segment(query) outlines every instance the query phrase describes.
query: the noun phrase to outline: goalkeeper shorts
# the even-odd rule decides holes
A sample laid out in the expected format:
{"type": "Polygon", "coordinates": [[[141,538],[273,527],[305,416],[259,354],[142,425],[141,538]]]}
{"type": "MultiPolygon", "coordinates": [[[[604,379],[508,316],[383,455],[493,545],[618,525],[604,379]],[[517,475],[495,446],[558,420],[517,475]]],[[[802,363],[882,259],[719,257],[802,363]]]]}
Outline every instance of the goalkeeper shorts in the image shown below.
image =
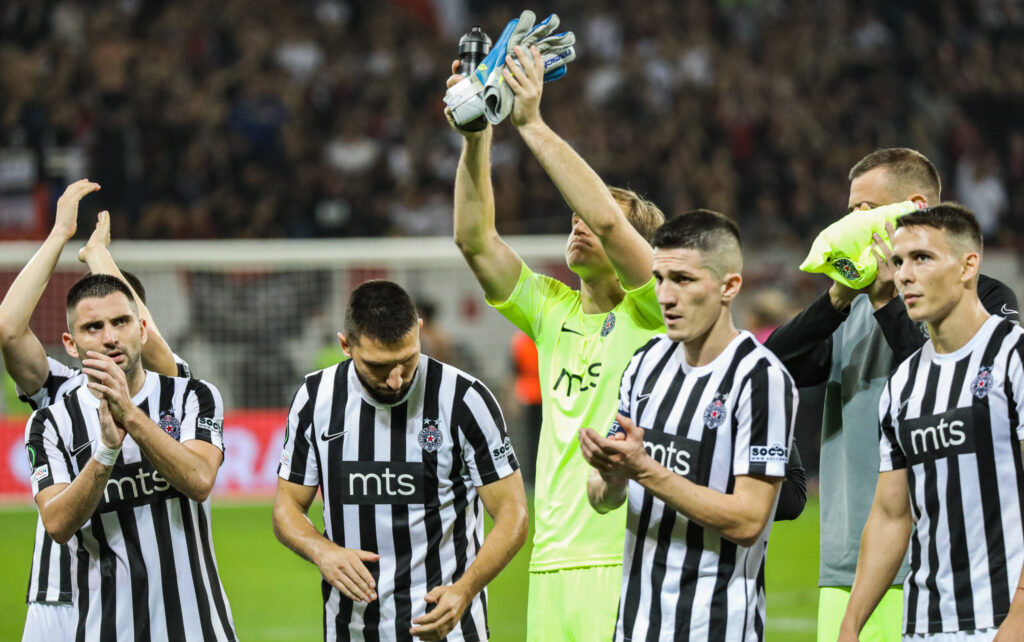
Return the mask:
{"type": "Polygon", "coordinates": [[[553,571],[530,572],[527,619],[527,642],[592,642],[613,639],[622,578],[622,565],[564,569],[553,571]]]}

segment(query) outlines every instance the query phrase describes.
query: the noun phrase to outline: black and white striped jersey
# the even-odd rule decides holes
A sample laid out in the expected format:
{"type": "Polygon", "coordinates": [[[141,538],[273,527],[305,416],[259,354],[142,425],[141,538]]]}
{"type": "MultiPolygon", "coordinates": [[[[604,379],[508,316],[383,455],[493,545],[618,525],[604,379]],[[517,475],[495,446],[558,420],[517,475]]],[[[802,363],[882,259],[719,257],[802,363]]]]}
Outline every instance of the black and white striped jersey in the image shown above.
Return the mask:
{"type": "MultiPolygon", "coordinates": [[[[375,580],[378,599],[368,603],[354,603],[323,581],[325,640],[410,640],[411,620],[426,613],[425,596],[429,589],[457,581],[474,560],[484,538],[484,510],[476,488],[514,474],[518,466],[498,403],[482,383],[454,367],[421,355],[413,383],[404,398],[392,406],[377,402],[365,392],[350,360],[309,375],[297,392],[291,406],[279,477],[294,483],[320,487],[324,500],[325,536],[340,546],[379,553],[380,562],[365,564],[375,580]]],[[[474,598],[459,623],[447,638],[450,642],[487,640],[486,590],[474,598]]]]}
{"type": "MultiPolygon", "coordinates": [[[[69,543],[73,552],[78,616],[77,640],[235,640],[231,610],[219,579],[212,541],[209,502],[195,502],[173,488],[143,455],[131,436],[127,435],[96,512],[69,543]]],[[[28,424],[27,443],[32,469],[33,494],[54,484],[71,483],[88,462],[99,441],[98,399],[83,385],[65,397],[33,413],[28,424]]],[[[223,404],[217,388],[201,380],[165,377],[147,371],[144,384],[132,401],[176,441],[203,440],[223,449],[223,404]]]]}
{"type": "MultiPolygon", "coordinates": [[[[696,368],[686,364],[683,345],[659,334],[636,353],[622,376],[619,411],[645,430],[644,447],[659,464],[695,483],[723,493],[731,493],[737,476],[755,474],[783,478],[785,474],[798,398],[792,379],[777,359],[747,332],[741,332],[713,362],[696,368]]],[[[630,480],[622,588],[614,640],[631,642],[673,640],[746,642],[763,640],[765,615],[764,557],[772,522],[771,518],[756,544],[748,548],[737,545],[674,510],[637,483],[630,480]]]]}
{"type": "Polygon", "coordinates": [[[1024,492],[1020,443],[1024,438],[1024,364],[1024,330],[1001,317],[991,316],[966,346],[950,354],[937,354],[930,340],[890,376],[880,402],[880,471],[906,469],[914,528],[910,543],[910,572],[904,583],[904,631],[905,635],[976,630],[999,626],[1007,614],[1024,562],[1024,492]]]}
{"type": "MultiPolygon", "coordinates": [[[[47,534],[40,517],[37,521],[26,601],[30,603],[36,602],[64,604],[73,602],[74,588],[72,572],[71,552],[67,545],[56,544],[47,534]]],[[[45,381],[38,391],[30,395],[19,390],[19,399],[35,410],[49,406],[54,400],[58,400],[86,382],[86,376],[78,369],[71,368],[47,356],[49,371],[45,381]]],[[[191,374],[188,364],[175,354],[179,377],[190,378],[191,374]]]]}

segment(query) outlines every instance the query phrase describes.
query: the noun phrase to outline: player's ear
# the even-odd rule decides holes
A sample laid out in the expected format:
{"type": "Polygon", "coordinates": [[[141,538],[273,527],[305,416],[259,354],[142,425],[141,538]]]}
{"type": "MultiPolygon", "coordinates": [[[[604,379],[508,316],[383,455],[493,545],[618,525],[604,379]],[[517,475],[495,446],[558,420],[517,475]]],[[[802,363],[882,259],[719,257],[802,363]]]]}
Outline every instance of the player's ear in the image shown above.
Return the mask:
{"type": "Polygon", "coordinates": [[[422,318],[418,318],[418,328],[421,330],[424,322],[422,318]]]}
{"type": "Polygon", "coordinates": [[[963,258],[963,264],[961,280],[967,282],[976,278],[980,270],[981,257],[978,252],[971,251],[965,254],[963,258]]]}
{"type": "Polygon", "coordinates": [[[147,323],[145,319],[140,317],[139,319],[141,340],[141,344],[145,345],[148,339],[149,332],[147,323]]]}
{"type": "Polygon", "coordinates": [[[73,338],[71,334],[66,332],[62,334],[62,342],[67,354],[74,359],[79,359],[79,354],[73,338]]]}
{"type": "Polygon", "coordinates": [[[351,346],[349,342],[346,338],[343,333],[339,332],[338,331],[337,335],[342,350],[345,355],[351,358],[352,357],[351,350],[351,346]]]}
{"type": "Polygon", "coordinates": [[[742,281],[742,276],[738,273],[730,273],[725,275],[722,284],[722,290],[721,288],[723,302],[731,302],[737,295],[741,289],[742,281]]]}
{"type": "Polygon", "coordinates": [[[928,207],[927,199],[924,195],[920,194],[913,194],[908,200],[912,201],[917,205],[918,209],[923,209],[928,207]]]}

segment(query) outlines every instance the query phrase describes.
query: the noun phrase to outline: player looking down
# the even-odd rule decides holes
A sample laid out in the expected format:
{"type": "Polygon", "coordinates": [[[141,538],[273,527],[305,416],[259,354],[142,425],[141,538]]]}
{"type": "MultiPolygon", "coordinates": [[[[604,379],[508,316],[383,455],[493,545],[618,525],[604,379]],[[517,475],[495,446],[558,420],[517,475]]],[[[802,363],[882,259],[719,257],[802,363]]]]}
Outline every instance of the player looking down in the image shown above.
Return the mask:
{"type": "Polygon", "coordinates": [[[486,585],[505,567],[526,540],[527,507],[522,478],[497,402],[484,384],[456,368],[420,354],[419,320],[411,297],[396,283],[378,280],[363,283],[351,293],[340,343],[349,360],[307,375],[292,403],[281,461],[273,522],[277,539],[321,570],[324,601],[324,636],[326,640],[424,640],[475,641],[488,639],[486,585]],[[323,493],[325,533],[319,533],[306,516],[318,489],[323,493]],[[484,538],[484,508],[492,517],[495,525],[484,538]]]}

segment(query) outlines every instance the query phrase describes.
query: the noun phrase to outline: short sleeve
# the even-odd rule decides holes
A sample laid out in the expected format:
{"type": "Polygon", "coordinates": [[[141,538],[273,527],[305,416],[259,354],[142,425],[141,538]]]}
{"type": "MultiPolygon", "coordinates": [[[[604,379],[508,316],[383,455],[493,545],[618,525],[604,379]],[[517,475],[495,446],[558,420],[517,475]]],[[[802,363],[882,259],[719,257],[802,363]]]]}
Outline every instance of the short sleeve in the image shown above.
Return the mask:
{"type": "Polygon", "coordinates": [[[624,301],[631,305],[638,315],[641,323],[637,324],[648,327],[662,327],[664,322],[660,306],[655,289],[657,281],[652,277],[647,283],[637,288],[626,291],[624,301]]]}
{"type": "Polygon", "coordinates": [[[206,381],[194,379],[189,379],[186,385],[184,413],[181,424],[180,441],[201,440],[212,444],[222,451],[224,450],[223,435],[223,425],[224,411],[222,398],[217,388],[206,381]]]}
{"type": "Polygon", "coordinates": [[[279,477],[287,481],[308,486],[319,486],[320,478],[314,448],[313,412],[315,401],[310,394],[308,379],[296,392],[288,413],[284,445],[281,455],[278,470],[279,477]]]}
{"type": "Polygon", "coordinates": [[[50,357],[47,357],[49,371],[46,379],[40,389],[30,394],[16,386],[19,399],[23,402],[28,403],[33,410],[39,410],[57,401],[56,396],[59,389],[69,380],[80,375],[80,371],[69,367],[50,357]]]}
{"type": "Polygon", "coordinates": [[[898,416],[892,412],[891,379],[886,382],[879,403],[879,435],[880,472],[886,472],[899,469],[903,469],[907,467],[905,456],[900,446],[896,436],[898,421],[898,416]]]}
{"type": "Polygon", "coordinates": [[[457,394],[456,398],[462,398],[453,407],[452,420],[462,437],[463,448],[462,457],[475,486],[482,486],[512,475],[519,467],[500,407],[491,392],[481,382],[472,380],[462,396],[457,394]]]}
{"type": "Polygon", "coordinates": [[[1012,399],[1016,405],[1016,411],[1017,425],[1011,427],[1016,433],[1018,441],[1024,442],[1024,337],[1017,342],[1009,354],[1007,372],[1007,386],[1012,395],[1012,399]]]}
{"type": "MultiPolygon", "coordinates": [[[[633,389],[641,364],[649,346],[653,344],[654,340],[636,351],[623,373],[620,380],[618,409],[618,413],[631,419],[636,419],[632,405],[633,389]]],[[[605,436],[610,437],[613,433],[624,432],[618,422],[614,416],[605,436]]]]}
{"type": "Polygon", "coordinates": [[[48,411],[40,410],[31,415],[26,426],[26,448],[31,470],[30,478],[33,496],[54,484],[71,482],[71,472],[68,468],[69,455],[65,453],[48,411]]]}
{"type": "Polygon", "coordinates": [[[172,353],[172,356],[177,368],[177,377],[188,379],[193,378],[189,364],[177,354],[172,353]]]}
{"type": "Polygon", "coordinates": [[[753,370],[742,385],[740,395],[734,406],[736,433],[733,454],[734,475],[761,475],[773,477],[785,477],[790,445],[792,438],[798,400],[797,391],[789,375],[782,368],[770,364],[753,370]]]}
{"type": "Polygon", "coordinates": [[[504,302],[497,302],[487,298],[488,303],[536,342],[541,332],[546,314],[560,301],[571,302],[576,295],[572,289],[555,279],[534,273],[524,262],[519,279],[512,293],[504,302]]]}

